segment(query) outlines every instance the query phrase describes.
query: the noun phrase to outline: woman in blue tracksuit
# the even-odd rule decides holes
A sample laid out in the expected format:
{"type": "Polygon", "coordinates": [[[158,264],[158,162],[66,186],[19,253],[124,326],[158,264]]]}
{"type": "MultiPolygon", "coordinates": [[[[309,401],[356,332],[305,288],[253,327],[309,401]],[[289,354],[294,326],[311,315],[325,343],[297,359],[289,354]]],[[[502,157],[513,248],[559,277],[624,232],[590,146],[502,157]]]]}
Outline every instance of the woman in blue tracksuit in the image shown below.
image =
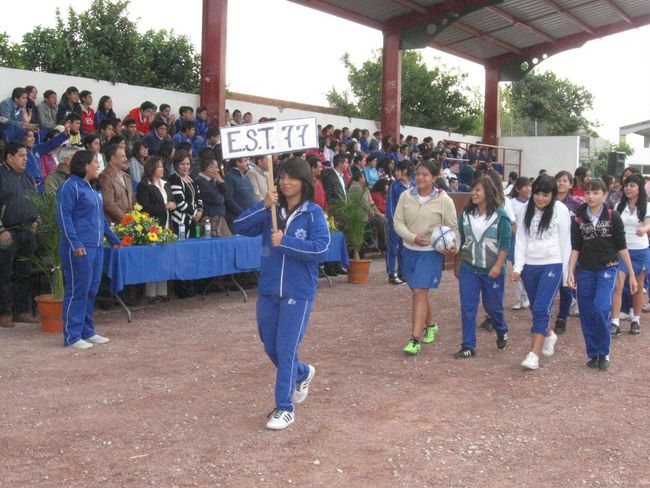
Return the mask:
{"type": "Polygon", "coordinates": [[[262,235],[262,247],[261,270],[258,286],[257,317],[258,329],[265,351],[277,369],[275,391],[275,409],[266,425],[268,429],[277,430],[284,429],[294,422],[294,403],[302,403],[306,398],[316,369],[312,366],[302,363],[298,358],[298,348],[305,331],[312,308],[318,277],[318,263],[325,259],[330,241],[330,235],[323,211],[313,201],[313,179],[309,165],[301,158],[292,158],[281,165],[279,173],[280,189],[279,197],[272,188],[263,200],[245,211],[234,221],[234,233],[250,236],[262,235]],[[277,204],[278,230],[273,233],[270,207],[277,204]]]}
{"type": "Polygon", "coordinates": [[[103,268],[103,241],[104,235],[115,249],[120,248],[120,241],[110,229],[104,214],[101,194],[91,187],[90,182],[96,178],[99,167],[95,153],[83,150],[75,153],[71,161],[71,174],[63,183],[57,193],[57,219],[62,231],[59,247],[64,277],[64,297],[63,310],[64,332],[64,345],[80,349],[89,349],[95,344],[103,344],[110,341],[106,338],[96,334],[93,321],[95,297],[99,287],[103,268]]]}
{"type": "Polygon", "coordinates": [[[456,255],[454,271],[459,282],[462,328],[462,348],[453,356],[458,359],[474,357],[476,348],[476,318],[480,295],[491,323],[497,334],[497,348],[504,349],[507,345],[507,334],[508,330],[503,311],[503,305],[505,278],[505,264],[511,243],[512,223],[505,209],[500,206],[498,189],[491,177],[481,176],[473,182],[470,202],[460,214],[458,224],[461,237],[460,253],[456,255]]]}
{"type": "Polygon", "coordinates": [[[550,312],[554,299],[560,285],[567,282],[569,260],[571,252],[571,221],[568,208],[557,200],[558,187],[554,178],[546,174],[537,178],[532,185],[532,195],[526,207],[522,209],[518,216],[512,279],[515,282],[522,280],[530,302],[532,317],[531,335],[532,339],[531,350],[521,364],[523,368],[533,370],[539,368],[539,355],[553,356],[557,336],[549,325],[551,317],[550,312]]]}

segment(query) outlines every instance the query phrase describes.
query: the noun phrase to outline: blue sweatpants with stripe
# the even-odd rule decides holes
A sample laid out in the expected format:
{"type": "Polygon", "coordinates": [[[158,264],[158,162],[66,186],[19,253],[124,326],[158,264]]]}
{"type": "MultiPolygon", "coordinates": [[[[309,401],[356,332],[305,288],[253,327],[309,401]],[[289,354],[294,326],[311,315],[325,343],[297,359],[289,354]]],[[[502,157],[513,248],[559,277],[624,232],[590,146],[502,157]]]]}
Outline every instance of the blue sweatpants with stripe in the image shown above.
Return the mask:
{"type": "Polygon", "coordinates": [[[64,279],[63,319],[64,327],[64,345],[71,345],[81,339],[86,339],[95,335],[94,320],[94,314],[95,298],[99,288],[102,276],[104,251],[101,247],[86,247],[86,255],[80,256],[75,256],[71,247],[67,246],[61,246],[59,252],[62,262],[62,268],[64,279]]]}
{"type": "Polygon", "coordinates": [[[546,335],[551,317],[551,309],[558,289],[562,282],[563,276],[561,263],[556,264],[540,265],[525,265],[520,275],[530,302],[530,307],[532,315],[532,322],[531,333],[546,335]]]}
{"type": "Polygon", "coordinates": [[[577,278],[577,296],[580,313],[580,321],[585,341],[587,354],[590,359],[596,356],[604,356],[609,354],[611,344],[610,321],[612,297],[616,282],[617,267],[592,270],[580,268],[577,278]]]}
{"type": "Polygon", "coordinates": [[[568,287],[560,286],[560,301],[559,310],[557,316],[558,319],[562,319],[566,320],[569,316],[571,304],[575,295],[575,291],[568,287]]]}
{"type": "Polygon", "coordinates": [[[477,273],[461,264],[459,276],[459,285],[461,308],[462,334],[462,346],[474,350],[476,346],[476,318],[479,302],[479,298],[482,293],[483,305],[490,318],[497,335],[501,337],[507,334],[508,329],[505,320],[503,308],[504,286],[505,276],[501,275],[496,278],[491,278],[486,274],[477,273]]]}
{"type": "Polygon", "coordinates": [[[298,349],[305,332],[312,309],[313,300],[304,300],[261,295],[257,301],[257,319],[258,329],[265,351],[277,369],[276,375],[275,392],[276,409],[293,412],[293,393],[297,383],[304,381],[309,375],[309,367],[298,359],[298,349]]]}
{"type": "Polygon", "coordinates": [[[402,261],[403,243],[401,238],[394,230],[392,223],[389,224],[388,243],[386,253],[386,270],[389,275],[393,275],[398,272],[402,272],[402,261]],[[397,262],[397,268],[395,267],[397,262]]]}

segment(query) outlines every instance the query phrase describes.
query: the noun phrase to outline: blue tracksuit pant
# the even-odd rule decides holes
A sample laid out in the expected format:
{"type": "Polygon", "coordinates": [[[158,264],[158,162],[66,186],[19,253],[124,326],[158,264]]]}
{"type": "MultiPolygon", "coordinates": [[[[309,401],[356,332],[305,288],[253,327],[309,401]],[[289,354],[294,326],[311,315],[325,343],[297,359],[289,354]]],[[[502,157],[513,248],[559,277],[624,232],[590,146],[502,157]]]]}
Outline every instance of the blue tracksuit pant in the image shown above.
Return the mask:
{"type": "Polygon", "coordinates": [[[64,292],[63,311],[64,333],[64,345],[70,345],[81,339],[86,339],[95,335],[94,322],[94,312],[95,298],[100,284],[103,268],[104,249],[99,247],[86,247],[86,256],[75,256],[72,249],[67,245],[59,249],[62,260],[62,269],[64,277],[64,292]]]}
{"type": "Polygon", "coordinates": [[[459,286],[461,306],[462,334],[462,346],[474,350],[476,346],[476,319],[480,295],[482,294],[484,307],[490,318],[494,328],[500,337],[505,336],[508,330],[505,320],[503,308],[504,286],[505,276],[501,275],[496,278],[491,278],[486,274],[477,273],[461,264],[459,278],[459,286]]]}
{"type": "Polygon", "coordinates": [[[557,319],[562,319],[566,320],[569,316],[571,304],[573,299],[575,296],[575,291],[568,287],[560,286],[560,301],[559,310],[557,315],[557,319]]]}
{"type": "Polygon", "coordinates": [[[611,345],[610,320],[612,297],[616,281],[617,267],[596,270],[580,269],[577,278],[577,297],[580,310],[580,321],[585,341],[587,354],[590,359],[596,356],[609,354],[611,345]]]}
{"type": "Polygon", "coordinates": [[[303,300],[284,297],[285,298],[261,295],[257,301],[257,317],[258,329],[265,351],[277,369],[275,388],[276,409],[293,412],[293,393],[297,383],[305,380],[309,373],[308,365],[302,363],[298,358],[298,349],[305,332],[312,308],[313,300],[303,300]]]}
{"type": "Polygon", "coordinates": [[[634,314],[630,311],[633,309],[633,303],[632,296],[629,290],[629,276],[626,276],[624,286],[622,291],[621,312],[628,314],[634,314]]]}
{"type": "Polygon", "coordinates": [[[401,238],[395,231],[391,222],[389,225],[388,240],[388,244],[386,254],[386,270],[390,276],[402,271],[402,255],[403,243],[401,238]],[[397,270],[396,267],[396,262],[397,264],[397,270]]]}
{"type": "Polygon", "coordinates": [[[551,309],[558,289],[562,282],[563,277],[562,272],[562,263],[557,264],[539,265],[530,265],[526,264],[522,270],[521,277],[530,302],[530,307],[532,315],[532,322],[531,333],[535,333],[546,335],[551,317],[551,309]]]}

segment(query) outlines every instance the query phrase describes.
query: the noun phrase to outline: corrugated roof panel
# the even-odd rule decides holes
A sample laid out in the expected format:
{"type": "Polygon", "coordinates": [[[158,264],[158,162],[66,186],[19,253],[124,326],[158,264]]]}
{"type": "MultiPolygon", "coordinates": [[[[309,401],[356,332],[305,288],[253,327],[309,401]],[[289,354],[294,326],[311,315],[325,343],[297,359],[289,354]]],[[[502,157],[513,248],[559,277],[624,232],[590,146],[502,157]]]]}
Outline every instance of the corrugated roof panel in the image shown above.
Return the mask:
{"type": "Polygon", "coordinates": [[[482,9],[462,17],[458,21],[482,32],[488,32],[507,27],[511,23],[500,16],[494,14],[484,9],[482,9]]]}
{"type": "Polygon", "coordinates": [[[353,1],[345,0],[326,0],[329,4],[364,15],[375,20],[385,21],[391,18],[407,14],[414,12],[413,11],[394,2],[385,1],[363,0],[357,0],[353,1]]]}
{"type": "Polygon", "coordinates": [[[506,54],[510,52],[500,47],[490,43],[482,39],[476,38],[472,38],[467,40],[453,45],[452,47],[457,51],[464,52],[475,57],[484,59],[503,54],[506,54]]]}
{"type": "Polygon", "coordinates": [[[500,8],[524,21],[552,14],[556,11],[539,0],[506,0],[503,4],[496,5],[500,8]]]}
{"type": "Polygon", "coordinates": [[[529,22],[529,24],[545,32],[551,36],[557,39],[584,31],[565,16],[561,14],[554,14],[529,22]]]}
{"type": "Polygon", "coordinates": [[[633,17],[650,14],[650,1],[646,0],[617,0],[616,3],[625,13],[633,17]]]}
{"type": "Polygon", "coordinates": [[[569,9],[586,4],[594,4],[593,0],[553,0],[563,9],[569,9]]]}
{"type": "Polygon", "coordinates": [[[452,26],[448,27],[443,32],[434,38],[435,42],[447,45],[455,43],[466,39],[473,36],[457,29],[453,28],[453,23],[452,26]]]}
{"type": "Polygon", "coordinates": [[[574,15],[581,20],[585,21],[590,27],[597,28],[622,20],[622,17],[613,9],[605,3],[598,3],[587,5],[575,8],[569,11],[574,15]]]}
{"type": "Polygon", "coordinates": [[[540,37],[533,33],[520,27],[515,26],[512,26],[490,33],[492,36],[517,47],[522,48],[526,48],[546,41],[540,37]]]}

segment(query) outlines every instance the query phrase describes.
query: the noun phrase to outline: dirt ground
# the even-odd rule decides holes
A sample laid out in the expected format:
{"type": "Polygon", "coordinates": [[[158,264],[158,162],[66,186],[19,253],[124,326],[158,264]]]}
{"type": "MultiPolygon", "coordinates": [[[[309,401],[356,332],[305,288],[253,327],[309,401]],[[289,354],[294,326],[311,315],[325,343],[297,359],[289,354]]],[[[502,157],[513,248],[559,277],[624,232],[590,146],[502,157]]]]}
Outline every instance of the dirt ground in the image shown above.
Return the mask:
{"type": "Polygon", "coordinates": [[[0,332],[0,487],[287,487],[537,487],[650,486],[649,348],[650,331],[634,337],[624,333],[614,341],[611,370],[604,372],[588,369],[578,321],[570,318],[567,334],[560,336],[554,357],[543,360],[539,370],[527,373],[519,367],[529,348],[529,311],[512,312],[512,295],[506,298],[510,337],[508,349],[497,351],[494,334],[478,331],[478,356],[461,361],[451,357],[460,345],[458,286],[452,274],[445,271],[441,288],[432,294],[441,331],[436,342],[414,358],[406,357],[401,350],[410,336],[410,293],[407,287],[388,286],[380,259],[375,261],[369,285],[348,285],[342,276],[330,290],[322,280],[300,356],[318,369],[309,397],[296,411],[296,422],[284,432],[266,431],[266,416],[273,408],[274,371],[259,342],[255,325],[255,291],[247,304],[236,294],[213,293],[205,300],[197,298],[136,307],[131,325],[119,308],[97,312],[97,331],[111,338],[110,344],[79,352],[62,347],[62,337],[40,333],[36,326],[24,324],[0,332]]]}

